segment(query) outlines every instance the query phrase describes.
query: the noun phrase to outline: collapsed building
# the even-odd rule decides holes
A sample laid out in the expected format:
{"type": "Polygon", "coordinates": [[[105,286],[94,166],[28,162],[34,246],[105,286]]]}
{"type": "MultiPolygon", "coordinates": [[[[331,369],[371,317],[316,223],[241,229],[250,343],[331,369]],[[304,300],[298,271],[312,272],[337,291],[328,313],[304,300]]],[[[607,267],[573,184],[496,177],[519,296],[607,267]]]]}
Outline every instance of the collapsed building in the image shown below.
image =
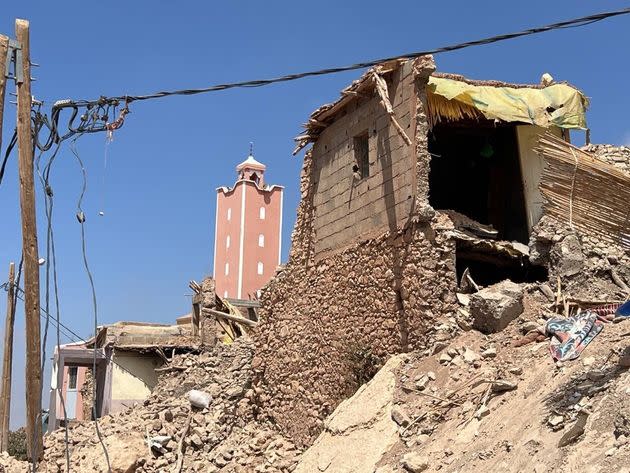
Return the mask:
{"type": "Polygon", "coordinates": [[[188,286],[193,290],[192,309],[190,313],[178,318],[175,324],[164,324],[122,321],[99,327],[96,336],[84,341],[65,344],[54,348],[48,423],[48,433],[63,425],[88,420],[122,411],[146,400],[152,393],[158,382],[158,376],[177,354],[200,353],[205,347],[216,345],[218,340],[229,344],[257,323],[256,311],[259,304],[255,301],[222,298],[216,295],[214,281],[207,278],[201,285],[192,280],[188,286]]]}
{"type": "Polygon", "coordinates": [[[61,425],[75,421],[92,420],[94,405],[97,417],[120,411],[146,399],[157,383],[157,369],[174,354],[186,352],[198,345],[187,325],[172,325],[130,322],[119,322],[100,327],[95,337],[85,341],[55,347],[51,380],[48,431],[52,432],[61,425]],[[93,383],[96,382],[96,400],[94,400],[93,383]],[[93,370],[96,364],[95,376],[93,370]]]}
{"type": "Polygon", "coordinates": [[[308,445],[321,430],[326,416],[370,377],[389,354],[429,348],[459,328],[470,329],[469,313],[459,310],[455,293],[509,279],[516,282],[545,281],[558,270],[553,264],[554,244],[570,242],[560,228],[584,235],[584,244],[594,249],[604,241],[615,261],[627,261],[630,187],[624,173],[598,163],[568,144],[570,129],[586,129],[585,112],[589,102],[578,89],[566,83],[556,83],[546,75],[542,85],[521,85],[492,81],[473,81],[457,75],[436,73],[432,57],[381,63],[343,90],[337,102],[319,108],[309,118],[295,152],[308,145],[300,181],[301,196],[289,260],[261,293],[261,323],[253,365],[256,375],[255,390],[263,410],[290,438],[308,445]],[[594,186],[613,185],[617,196],[594,196],[594,186]],[[539,142],[543,135],[554,153],[541,152],[539,142]],[[442,323],[442,314],[452,315],[453,325],[442,323]],[[588,181],[596,173],[597,183],[588,181]]]}
{"type": "MultiPolygon", "coordinates": [[[[189,285],[193,292],[191,313],[177,319],[177,326],[121,323],[102,328],[88,343],[64,346],[56,353],[53,396],[63,387],[70,368],[86,369],[96,353],[97,369],[97,411],[111,413],[99,422],[103,446],[96,439],[94,422],[77,422],[46,436],[42,469],[49,471],[201,471],[250,472],[372,471],[382,473],[425,471],[570,471],[594,464],[602,471],[622,471],[630,456],[629,355],[626,327],[615,318],[580,363],[571,363],[603,327],[598,326],[561,345],[548,328],[586,307],[617,310],[629,296],[630,151],[596,144],[579,149],[569,144],[569,129],[585,129],[586,99],[578,89],[564,83],[522,86],[435,73],[431,57],[379,65],[342,92],[342,99],[313,113],[297,146],[314,145],[306,154],[301,181],[302,194],[289,263],[280,268],[258,301],[219,298],[213,278],[189,285]],[[157,384],[136,372],[154,392],[114,405],[112,363],[125,359],[150,361],[157,384]],[[552,337],[547,351],[538,343],[552,337]]],[[[26,464],[0,454],[0,463],[10,471],[26,471],[26,464]]]]}

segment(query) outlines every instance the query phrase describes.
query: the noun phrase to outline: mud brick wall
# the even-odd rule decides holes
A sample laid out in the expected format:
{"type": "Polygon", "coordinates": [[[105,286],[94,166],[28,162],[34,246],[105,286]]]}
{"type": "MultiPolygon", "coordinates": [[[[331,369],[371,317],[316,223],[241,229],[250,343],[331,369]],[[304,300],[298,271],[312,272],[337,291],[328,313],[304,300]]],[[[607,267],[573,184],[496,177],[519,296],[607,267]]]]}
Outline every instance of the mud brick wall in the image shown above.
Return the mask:
{"type": "Polygon", "coordinates": [[[424,111],[423,89],[434,67],[431,59],[409,62],[395,73],[390,81],[390,95],[399,116],[404,108],[408,116],[399,120],[414,144],[398,146],[397,132],[385,122],[379,130],[383,115],[373,99],[361,102],[340,119],[344,125],[334,128],[335,122],[305,157],[301,181],[301,196],[289,262],[262,291],[259,330],[256,337],[256,355],[253,361],[255,375],[254,386],[261,415],[273,419],[287,435],[300,444],[309,444],[321,430],[323,420],[340,402],[356,390],[368,364],[382,362],[391,354],[430,346],[433,336],[436,314],[454,308],[455,268],[453,243],[442,239],[430,226],[432,211],[426,212],[426,180],[429,156],[426,149],[427,126],[424,111]],[[369,141],[377,150],[364,189],[354,196],[363,202],[347,206],[337,216],[343,224],[338,231],[325,230],[331,225],[325,217],[325,191],[342,197],[349,186],[353,132],[360,133],[366,123],[377,132],[369,141]],[[372,198],[371,187],[383,188],[386,179],[390,179],[392,192],[372,198]],[[322,149],[322,143],[335,143],[331,149],[322,149]],[[399,83],[407,84],[401,91],[399,83]]]}
{"type": "MultiPolygon", "coordinates": [[[[346,107],[344,115],[338,118],[322,132],[312,149],[313,163],[311,173],[311,183],[314,189],[313,203],[314,211],[315,251],[320,254],[327,250],[334,250],[344,246],[369,232],[374,233],[400,227],[409,216],[412,201],[416,158],[414,147],[407,144],[394,126],[379,97],[375,95],[370,97],[360,97],[346,107]],[[352,167],[356,162],[355,137],[366,135],[368,140],[369,174],[359,179],[353,177],[352,167]]],[[[390,100],[397,120],[408,136],[413,137],[416,108],[416,99],[412,63],[408,62],[391,74],[387,81],[390,100]]]]}

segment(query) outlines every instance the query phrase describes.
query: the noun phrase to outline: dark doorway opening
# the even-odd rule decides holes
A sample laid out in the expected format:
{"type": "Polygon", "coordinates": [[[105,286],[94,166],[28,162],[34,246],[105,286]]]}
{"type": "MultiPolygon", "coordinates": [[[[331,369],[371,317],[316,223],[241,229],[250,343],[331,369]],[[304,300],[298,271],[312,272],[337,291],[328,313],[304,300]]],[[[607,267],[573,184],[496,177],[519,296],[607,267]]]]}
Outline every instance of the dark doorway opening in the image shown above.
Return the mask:
{"type": "Polygon", "coordinates": [[[498,232],[497,239],[527,243],[529,234],[520,166],[516,130],[514,125],[502,124],[495,125],[493,121],[462,121],[435,125],[429,135],[429,150],[431,157],[429,180],[429,202],[437,210],[455,210],[480,223],[493,226],[498,232]]]}

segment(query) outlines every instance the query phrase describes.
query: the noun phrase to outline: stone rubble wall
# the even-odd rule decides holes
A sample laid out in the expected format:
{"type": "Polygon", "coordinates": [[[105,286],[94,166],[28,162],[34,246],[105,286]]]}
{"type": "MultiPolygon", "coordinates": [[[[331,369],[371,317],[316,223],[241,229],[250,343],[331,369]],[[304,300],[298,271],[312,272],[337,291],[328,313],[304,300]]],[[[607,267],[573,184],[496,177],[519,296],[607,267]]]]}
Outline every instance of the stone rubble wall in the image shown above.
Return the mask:
{"type": "MultiPolygon", "coordinates": [[[[322,429],[324,418],[333,411],[340,401],[349,396],[392,354],[426,348],[438,337],[436,316],[454,309],[455,270],[454,243],[443,240],[428,223],[436,214],[426,204],[426,196],[429,154],[426,149],[427,129],[424,88],[434,67],[431,57],[413,62],[413,91],[402,91],[402,97],[415,96],[416,104],[408,103],[416,115],[409,121],[416,164],[412,168],[413,201],[410,217],[403,226],[381,229],[380,234],[363,236],[363,242],[349,241],[340,250],[322,255],[317,253],[315,225],[314,197],[317,191],[318,169],[313,165],[317,156],[314,149],[306,153],[301,179],[301,201],[298,209],[289,262],[262,291],[259,332],[256,337],[256,355],[253,361],[255,393],[261,416],[273,420],[285,434],[301,445],[309,444],[322,429]]],[[[408,149],[401,148],[395,152],[408,153],[408,149]]],[[[439,336],[445,338],[443,326],[439,336]]]]}
{"type": "Polygon", "coordinates": [[[362,379],[364,369],[370,369],[369,363],[382,363],[390,354],[425,348],[433,343],[435,313],[449,312],[454,303],[455,271],[451,249],[444,249],[431,240],[431,229],[425,225],[364,242],[307,267],[290,265],[271,282],[262,294],[261,331],[256,339],[257,347],[253,365],[262,392],[257,402],[263,413],[273,419],[289,437],[302,444],[308,444],[321,430],[323,420],[341,400],[353,394],[362,379]]]}
{"type": "Polygon", "coordinates": [[[571,229],[569,225],[550,216],[543,216],[530,234],[530,263],[548,266],[550,284],[555,291],[557,276],[563,279],[563,290],[577,297],[592,300],[623,300],[628,296],[612,279],[613,271],[625,284],[630,284],[630,255],[623,247],[610,245],[593,236],[571,229]]]}
{"type": "Polygon", "coordinates": [[[630,174],[630,147],[626,146],[616,146],[608,144],[588,144],[590,145],[583,146],[582,149],[593,154],[598,158],[628,174],[630,174]]]}

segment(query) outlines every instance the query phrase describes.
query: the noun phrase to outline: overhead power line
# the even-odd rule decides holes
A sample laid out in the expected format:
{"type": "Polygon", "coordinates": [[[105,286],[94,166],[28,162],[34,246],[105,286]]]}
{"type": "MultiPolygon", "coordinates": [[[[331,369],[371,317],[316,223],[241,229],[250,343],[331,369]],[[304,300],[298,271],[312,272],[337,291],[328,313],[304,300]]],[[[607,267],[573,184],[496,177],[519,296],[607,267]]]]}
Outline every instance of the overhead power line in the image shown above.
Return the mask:
{"type": "Polygon", "coordinates": [[[59,100],[53,104],[50,117],[41,112],[41,102],[35,105],[32,116],[35,144],[40,151],[47,151],[54,145],[79,135],[105,131],[110,133],[123,126],[126,116],[129,112],[128,106],[131,102],[148,100],[171,96],[194,95],[237,88],[260,87],[276,83],[287,82],[309,77],[327,75],[370,67],[389,61],[400,59],[411,59],[426,55],[455,51],[560,29],[581,27],[613,17],[630,14],[630,7],[619,10],[604,12],[519,31],[422,51],[418,51],[337,67],[321,69],[285,75],[280,77],[219,84],[203,88],[162,91],[146,95],[126,95],[114,97],[103,97],[93,100],[77,100],[69,99],[59,100]],[[68,111],[69,115],[65,128],[58,124],[63,111],[68,111]],[[44,130],[49,133],[43,140],[44,130]]]}
{"type": "MultiPolygon", "coordinates": [[[[275,83],[292,81],[308,77],[326,75],[371,67],[387,61],[406,58],[410,59],[432,54],[437,54],[459,50],[477,46],[485,45],[507,40],[561,29],[581,27],[613,17],[630,13],[630,7],[617,10],[599,13],[532,28],[516,32],[498,35],[428,50],[411,52],[394,56],[376,59],[344,66],[321,69],[298,73],[290,74],[274,78],[252,80],[214,85],[203,88],[162,91],[146,95],[128,95],[111,98],[107,100],[115,100],[129,103],[135,101],[147,100],[176,95],[193,95],[236,88],[260,87],[275,83]]],[[[66,101],[60,107],[85,106],[98,103],[100,100],[90,101],[85,100],[81,101],[66,101]]]]}

